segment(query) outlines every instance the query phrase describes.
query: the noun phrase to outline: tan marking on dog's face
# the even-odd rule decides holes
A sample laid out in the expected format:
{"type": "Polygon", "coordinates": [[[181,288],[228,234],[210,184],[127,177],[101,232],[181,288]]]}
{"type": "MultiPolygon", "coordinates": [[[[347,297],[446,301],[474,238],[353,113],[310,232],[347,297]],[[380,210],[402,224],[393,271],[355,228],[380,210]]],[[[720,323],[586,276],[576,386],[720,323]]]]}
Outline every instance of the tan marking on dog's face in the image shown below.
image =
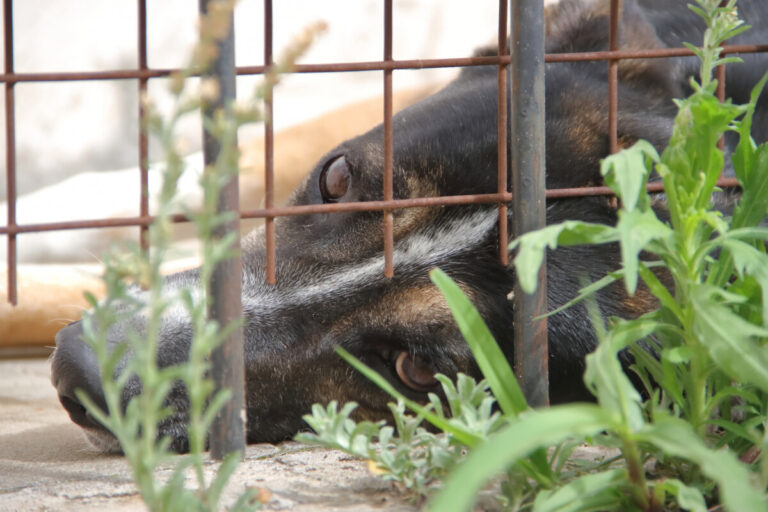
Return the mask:
{"type": "MultiPolygon", "coordinates": [[[[378,327],[384,330],[390,326],[399,326],[409,330],[424,330],[428,323],[431,327],[438,325],[447,330],[456,328],[450,311],[440,291],[434,285],[421,285],[406,289],[397,289],[383,295],[374,303],[351,312],[332,326],[331,331],[339,334],[354,330],[363,325],[374,330],[378,327]]],[[[340,365],[319,378],[313,388],[316,401],[327,403],[331,400],[336,400],[340,403],[353,400],[360,405],[352,416],[357,420],[377,421],[383,419],[391,420],[391,414],[386,404],[392,400],[375,386],[353,385],[356,379],[365,379],[343,361],[340,365]]],[[[471,373],[471,363],[467,356],[466,360],[453,360],[458,372],[471,373]]],[[[460,289],[473,300],[475,295],[468,286],[459,283],[460,289]]],[[[414,347],[393,346],[392,350],[408,350],[414,347]]],[[[448,336],[440,338],[442,342],[448,336]]]]}
{"type": "Polygon", "coordinates": [[[327,404],[332,400],[336,400],[341,405],[354,401],[358,406],[353,416],[356,421],[377,421],[383,419],[387,419],[389,410],[386,405],[387,399],[382,399],[381,391],[374,387],[370,388],[372,392],[368,393],[362,386],[347,385],[357,379],[365,379],[354,368],[339,358],[338,365],[330,372],[320,377],[313,386],[314,395],[313,402],[327,404]]]}
{"type": "Polygon", "coordinates": [[[631,296],[627,295],[622,301],[622,305],[628,312],[632,312],[632,318],[638,317],[646,312],[654,309],[658,307],[658,300],[645,285],[640,284],[637,289],[634,295],[631,296]]]}
{"type": "MultiPolygon", "coordinates": [[[[434,216],[434,209],[426,207],[422,208],[407,208],[394,211],[394,241],[401,240],[420,226],[426,225],[434,216]]],[[[406,175],[406,185],[408,192],[408,198],[430,197],[439,195],[439,191],[433,183],[428,183],[406,172],[401,172],[396,174],[406,175]]]]}
{"type": "Polygon", "coordinates": [[[423,285],[404,289],[400,288],[384,294],[374,303],[351,312],[336,325],[333,329],[342,332],[362,324],[370,326],[409,325],[417,325],[429,319],[430,323],[443,323],[452,322],[450,311],[441,293],[434,285],[423,285]]]}
{"type": "Polygon", "coordinates": [[[603,124],[601,119],[594,119],[598,116],[588,114],[579,122],[575,122],[568,124],[567,133],[569,139],[577,144],[585,153],[593,150],[594,147],[599,144],[601,136],[600,131],[596,128],[603,124]]]}
{"type": "Polygon", "coordinates": [[[638,141],[638,137],[629,135],[619,135],[617,139],[617,145],[620,150],[626,149],[634,145],[638,141]]]}
{"type": "MultiPolygon", "coordinates": [[[[419,227],[427,225],[437,216],[440,208],[430,207],[420,207],[416,208],[407,208],[394,211],[394,237],[395,241],[400,240],[404,238],[419,227]]],[[[409,198],[432,197],[440,196],[439,190],[433,181],[427,181],[410,175],[406,177],[406,183],[409,198]]]]}
{"type": "Polygon", "coordinates": [[[419,227],[427,224],[434,215],[434,210],[430,208],[407,208],[394,212],[394,240],[397,241],[406,237],[419,227]]]}

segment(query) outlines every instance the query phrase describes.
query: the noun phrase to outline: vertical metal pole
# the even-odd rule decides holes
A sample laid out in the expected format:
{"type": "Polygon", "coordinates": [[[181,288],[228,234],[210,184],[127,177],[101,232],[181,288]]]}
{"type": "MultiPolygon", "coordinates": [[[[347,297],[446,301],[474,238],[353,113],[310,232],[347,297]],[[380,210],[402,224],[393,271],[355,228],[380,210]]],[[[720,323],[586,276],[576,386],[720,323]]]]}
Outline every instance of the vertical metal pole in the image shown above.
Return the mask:
{"type": "MultiPolygon", "coordinates": [[[[245,444],[245,424],[243,341],[242,326],[232,331],[211,356],[213,378],[218,389],[230,389],[233,397],[221,410],[211,426],[210,437],[211,457],[221,460],[229,453],[236,451],[244,454],[245,444]]],[[[219,263],[214,270],[210,283],[211,297],[209,316],[223,326],[238,321],[242,315],[241,297],[242,263],[239,256],[219,263]]],[[[229,110],[235,97],[234,21],[230,15],[228,35],[217,43],[219,55],[204,78],[218,81],[219,99],[206,107],[203,115],[210,116],[219,109],[229,110]]],[[[238,212],[239,206],[238,181],[236,173],[221,190],[217,208],[219,212],[229,211],[238,212]]],[[[219,141],[204,129],[203,139],[204,159],[206,166],[216,161],[221,149],[219,141]]],[[[234,219],[216,229],[214,236],[221,237],[230,232],[239,233],[239,213],[234,219]]],[[[200,0],[200,13],[204,16],[217,0],[200,0]]],[[[239,247],[239,235],[237,241],[239,247]]]]}
{"type": "MultiPolygon", "coordinates": [[[[384,159],[383,182],[383,200],[388,201],[393,200],[393,128],[392,121],[393,111],[392,88],[392,69],[384,69],[384,159]]],[[[386,278],[392,278],[394,273],[393,251],[394,241],[394,225],[392,209],[383,211],[383,230],[384,242],[385,274],[386,278]]],[[[384,5],[385,10],[384,15],[384,62],[392,61],[392,46],[393,36],[392,13],[393,8],[392,0],[385,0],[384,5]]]]}
{"type": "MultiPolygon", "coordinates": [[[[543,1],[512,0],[510,10],[511,41],[510,46],[511,55],[510,78],[511,89],[510,136],[513,202],[513,229],[516,236],[545,226],[545,102],[544,91],[545,53],[543,1]]],[[[539,285],[533,294],[526,294],[516,282],[515,289],[514,333],[515,337],[515,370],[529,404],[533,406],[548,405],[548,352],[546,319],[533,320],[546,312],[546,269],[543,265],[539,274],[539,285]]]]}
{"type": "MultiPolygon", "coordinates": [[[[17,305],[17,260],[16,219],[16,156],[14,119],[15,115],[15,104],[14,93],[15,81],[6,81],[5,86],[5,107],[6,151],[6,182],[7,208],[7,225],[9,229],[7,244],[7,263],[8,267],[7,282],[7,301],[13,305],[17,305]]],[[[14,74],[13,20],[13,0],[4,0],[4,47],[5,71],[6,75],[14,74]]]]}
{"type": "MultiPolygon", "coordinates": [[[[264,111],[267,121],[264,125],[265,135],[265,208],[269,209],[274,207],[274,113],[273,90],[271,85],[265,92],[264,103],[264,111]]],[[[276,284],[276,237],[274,217],[265,217],[265,235],[266,263],[265,267],[266,281],[270,284],[276,284]]],[[[267,70],[273,65],[273,29],[272,0],[264,0],[264,64],[267,70]]]]}
{"type": "MultiPolygon", "coordinates": [[[[619,148],[618,143],[618,68],[619,62],[616,58],[609,61],[609,73],[608,78],[609,100],[608,125],[609,123],[609,149],[612,154],[618,152],[619,148]]],[[[619,32],[620,0],[611,0],[610,7],[609,32],[609,50],[616,51],[619,47],[619,32]]]]}
{"type": "MultiPolygon", "coordinates": [[[[147,92],[148,84],[148,78],[139,78],[139,134],[138,141],[140,181],[140,199],[139,210],[141,218],[149,216],[148,140],[147,130],[144,124],[145,110],[143,99],[147,92]]],[[[144,71],[148,69],[147,54],[147,19],[146,0],[138,0],[138,38],[137,45],[139,70],[144,71]]],[[[149,251],[148,225],[142,224],[140,228],[140,243],[142,250],[149,251]]]]}
{"type": "MultiPolygon", "coordinates": [[[[508,188],[508,172],[509,168],[508,161],[508,94],[507,79],[509,72],[508,65],[500,64],[497,71],[497,100],[498,104],[497,115],[497,193],[506,193],[508,188]]],[[[499,246],[499,256],[501,265],[505,267],[509,265],[508,246],[508,208],[506,203],[499,203],[497,210],[499,246]]],[[[506,0],[499,0],[498,30],[498,50],[499,56],[509,55],[509,48],[507,40],[508,16],[509,8],[506,0]]]]}

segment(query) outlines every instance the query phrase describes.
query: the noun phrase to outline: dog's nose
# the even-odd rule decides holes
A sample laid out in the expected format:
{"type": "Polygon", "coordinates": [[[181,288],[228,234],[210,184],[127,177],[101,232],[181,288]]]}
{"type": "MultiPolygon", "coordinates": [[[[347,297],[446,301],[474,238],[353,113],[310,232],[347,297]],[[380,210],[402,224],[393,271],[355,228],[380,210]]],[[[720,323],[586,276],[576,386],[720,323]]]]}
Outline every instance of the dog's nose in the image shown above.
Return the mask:
{"type": "Polygon", "coordinates": [[[56,349],[52,357],[51,366],[52,382],[58,393],[60,402],[69,414],[72,421],[84,428],[95,429],[105,429],[89,413],[77,397],[76,390],[80,389],[92,399],[94,403],[104,410],[107,408],[100,381],[100,375],[95,354],[91,348],[83,339],[83,330],[80,322],[75,322],[62,329],[56,336],[56,349]]]}

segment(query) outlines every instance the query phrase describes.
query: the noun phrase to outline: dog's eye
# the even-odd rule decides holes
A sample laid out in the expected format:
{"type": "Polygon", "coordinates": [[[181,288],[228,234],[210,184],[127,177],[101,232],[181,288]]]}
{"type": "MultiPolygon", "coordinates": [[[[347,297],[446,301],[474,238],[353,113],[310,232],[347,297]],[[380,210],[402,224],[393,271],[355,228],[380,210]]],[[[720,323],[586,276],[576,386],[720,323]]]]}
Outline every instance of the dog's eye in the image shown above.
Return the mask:
{"type": "Polygon", "coordinates": [[[417,391],[428,391],[434,388],[438,382],[434,377],[434,373],[420,357],[412,355],[407,352],[400,352],[395,363],[395,368],[398,376],[405,385],[417,391]]]}
{"type": "Polygon", "coordinates": [[[320,189],[324,203],[331,203],[336,202],[346,194],[349,188],[351,177],[351,173],[347,164],[344,156],[340,156],[329,163],[323,170],[320,176],[320,189]]]}

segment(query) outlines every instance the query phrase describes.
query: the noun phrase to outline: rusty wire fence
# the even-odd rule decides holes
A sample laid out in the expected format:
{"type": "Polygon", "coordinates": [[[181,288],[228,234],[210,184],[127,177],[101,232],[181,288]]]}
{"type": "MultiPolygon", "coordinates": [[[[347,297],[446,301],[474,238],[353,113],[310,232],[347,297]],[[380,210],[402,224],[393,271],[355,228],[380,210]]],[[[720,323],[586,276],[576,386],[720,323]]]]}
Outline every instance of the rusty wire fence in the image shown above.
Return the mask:
{"type": "MultiPolygon", "coordinates": [[[[239,212],[240,218],[262,218],[265,222],[267,263],[264,278],[269,283],[276,282],[275,237],[274,219],[283,216],[349,211],[382,211],[385,273],[390,278],[394,273],[393,210],[438,205],[495,204],[498,209],[499,258],[506,264],[508,239],[507,212],[508,205],[516,212],[511,232],[518,234],[544,225],[545,199],[612,194],[611,190],[603,186],[544,190],[544,63],[587,61],[605,61],[609,94],[608,127],[611,153],[617,151],[618,66],[621,59],[650,59],[689,56],[694,53],[686,48],[620,50],[619,16],[621,0],[610,0],[609,50],[599,52],[544,54],[544,1],[499,0],[498,19],[498,55],[417,60],[397,60],[392,57],[393,27],[393,0],[383,0],[384,52],[380,61],[310,64],[296,64],[293,73],[312,73],[381,71],[383,76],[384,163],[382,201],[284,206],[274,206],[274,154],[272,126],[265,127],[265,207],[256,209],[239,209],[236,203],[224,206],[239,212]],[[495,66],[498,70],[498,177],[496,193],[458,196],[394,199],[392,182],[393,168],[393,72],[400,70],[471,66],[495,66]]],[[[16,220],[16,159],[14,86],[18,83],[117,80],[134,80],[142,97],[151,79],[168,76],[176,70],[151,68],[147,65],[147,17],[146,0],[137,0],[138,22],[136,33],[138,64],[137,68],[105,71],[42,73],[16,73],[14,69],[13,0],[3,0],[5,68],[0,78],[5,92],[6,171],[8,207],[6,226],[0,225],[0,235],[6,236],[7,266],[7,302],[17,304],[17,238],[28,233],[88,228],[137,227],[142,245],[146,246],[145,231],[153,219],[149,212],[148,193],[148,136],[141,126],[137,134],[139,171],[136,178],[141,185],[138,216],[21,225],[16,220]]],[[[547,345],[545,321],[534,321],[545,309],[545,273],[541,271],[539,292],[532,297],[516,291],[515,339],[516,371],[532,404],[547,403],[547,345]]],[[[233,67],[232,75],[263,75],[272,64],[272,0],[264,0],[264,65],[233,67]]],[[[768,44],[724,46],[724,54],[768,52],[768,44]]],[[[721,66],[719,73],[721,99],[724,94],[725,69],[721,66]]],[[[735,179],[720,178],[719,186],[736,186],[735,179]]],[[[659,191],[662,183],[648,184],[649,191],[659,191]]],[[[236,364],[242,365],[242,354],[234,353],[236,364]]],[[[173,221],[186,222],[184,215],[177,215],[173,221]]],[[[266,103],[267,114],[272,113],[269,99],[266,103]]],[[[135,106],[142,117],[142,105],[135,106]]]]}

